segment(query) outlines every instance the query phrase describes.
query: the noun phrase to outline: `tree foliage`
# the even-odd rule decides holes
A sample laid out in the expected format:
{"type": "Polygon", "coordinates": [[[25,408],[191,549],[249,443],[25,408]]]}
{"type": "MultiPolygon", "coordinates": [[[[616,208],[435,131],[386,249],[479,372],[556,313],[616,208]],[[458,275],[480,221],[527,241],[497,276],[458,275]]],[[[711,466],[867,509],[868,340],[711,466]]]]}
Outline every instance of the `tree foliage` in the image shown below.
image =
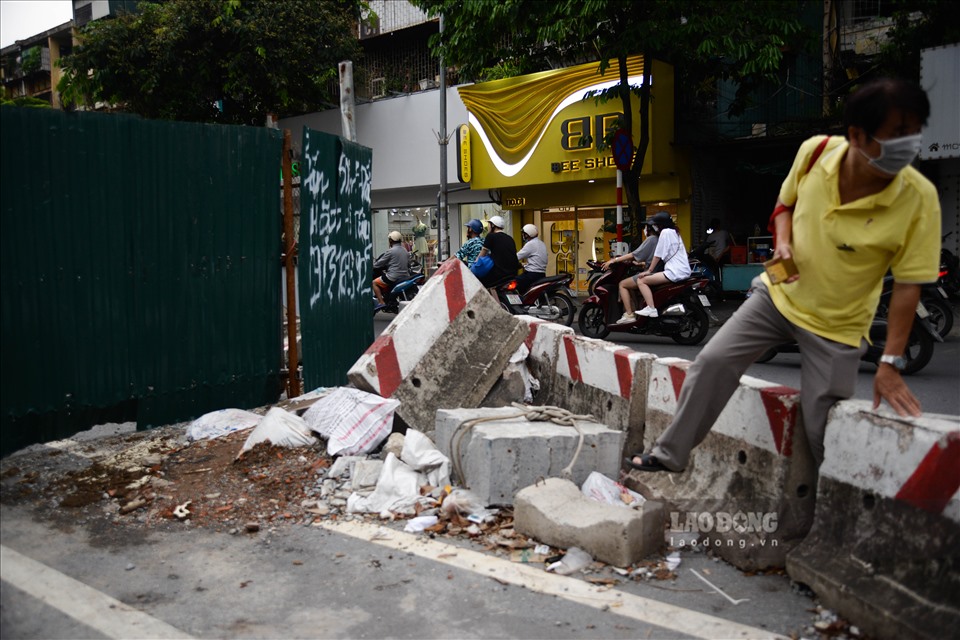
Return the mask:
{"type": "Polygon", "coordinates": [[[640,96],[638,113],[641,135],[630,171],[624,173],[624,183],[632,209],[639,210],[638,182],[648,144],[650,91],[649,68],[646,64],[643,84],[629,86],[625,64],[628,56],[640,54],[648,60],[659,59],[674,65],[679,79],[692,77],[697,81],[685,83],[691,90],[715,91],[718,79],[729,79],[741,87],[731,110],[741,109],[751,90],[761,82],[776,80],[785,49],[803,46],[805,36],[800,19],[801,3],[794,0],[741,0],[732,3],[709,0],[556,0],[547,3],[536,0],[412,0],[413,4],[433,15],[444,15],[444,30],[430,41],[432,50],[449,64],[459,66],[460,76],[480,81],[493,79],[495,70],[505,68],[527,73],[599,60],[598,73],[616,75],[620,80],[615,86],[592,97],[600,102],[618,98],[622,104],[626,129],[631,129],[634,115],[631,111],[630,93],[640,96]],[[615,69],[609,69],[609,60],[617,61],[615,69]]]}
{"type": "Polygon", "coordinates": [[[81,45],[60,61],[65,74],[58,87],[66,103],[87,104],[101,102],[151,118],[262,125],[266,112],[284,115],[317,109],[337,101],[330,91],[340,61],[354,59],[359,53],[356,31],[361,8],[361,0],[168,0],[161,3],[139,2],[137,13],[93,21],[81,31],[81,45]]]}
{"type": "Polygon", "coordinates": [[[894,0],[892,13],[893,25],[887,35],[889,39],[883,46],[877,62],[876,72],[883,75],[902,77],[919,82],[920,61],[922,49],[952,44],[960,43],[960,7],[952,0],[894,0]]]}

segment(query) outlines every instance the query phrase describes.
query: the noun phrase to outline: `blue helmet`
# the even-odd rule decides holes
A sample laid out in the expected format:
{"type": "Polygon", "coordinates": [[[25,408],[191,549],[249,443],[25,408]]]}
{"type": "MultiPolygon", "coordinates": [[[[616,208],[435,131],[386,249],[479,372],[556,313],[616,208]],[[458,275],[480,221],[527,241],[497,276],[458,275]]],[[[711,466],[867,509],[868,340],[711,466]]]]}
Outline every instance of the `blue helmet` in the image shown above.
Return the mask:
{"type": "Polygon", "coordinates": [[[480,220],[476,219],[472,219],[463,226],[467,227],[473,231],[478,235],[482,234],[483,226],[480,220]]]}

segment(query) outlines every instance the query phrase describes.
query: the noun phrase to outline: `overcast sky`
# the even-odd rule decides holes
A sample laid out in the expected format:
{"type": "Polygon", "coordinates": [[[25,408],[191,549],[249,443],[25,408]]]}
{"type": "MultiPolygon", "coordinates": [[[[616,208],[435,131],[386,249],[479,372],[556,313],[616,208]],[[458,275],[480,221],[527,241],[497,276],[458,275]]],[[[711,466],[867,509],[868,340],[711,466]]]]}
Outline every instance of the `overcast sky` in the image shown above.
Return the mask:
{"type": "Polygon", "coordinates": [[[72,0],[0,0],[0,47],[5,47],[19,40],[27,38],[69,21],[72,17],[72,0]]]}

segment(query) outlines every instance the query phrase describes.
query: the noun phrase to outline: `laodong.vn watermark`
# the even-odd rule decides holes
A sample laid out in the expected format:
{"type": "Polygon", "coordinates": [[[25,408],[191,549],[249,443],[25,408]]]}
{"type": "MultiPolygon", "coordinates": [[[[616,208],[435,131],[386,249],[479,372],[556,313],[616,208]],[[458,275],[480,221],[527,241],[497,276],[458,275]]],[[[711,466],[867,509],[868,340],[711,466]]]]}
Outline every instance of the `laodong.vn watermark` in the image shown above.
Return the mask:
{"type": "Polygon", "coordinates": [[[779,546],[779,540],[772,536],[778,529],[778,512],[751,512],[739,511],[732,513],[725,511],[671,511],[670,516],[670,526],[667,538],[671,547],[700,546],[711,548],[724,546],[744,548],[748,546],[779,546]]]}

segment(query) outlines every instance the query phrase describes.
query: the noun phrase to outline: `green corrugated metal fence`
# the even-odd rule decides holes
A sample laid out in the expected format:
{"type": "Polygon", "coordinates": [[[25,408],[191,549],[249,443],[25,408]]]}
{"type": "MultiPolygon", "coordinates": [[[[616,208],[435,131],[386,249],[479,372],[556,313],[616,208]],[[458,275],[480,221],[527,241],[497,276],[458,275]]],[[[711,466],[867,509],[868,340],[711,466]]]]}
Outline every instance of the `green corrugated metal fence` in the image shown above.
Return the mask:
{"type": "Polygon", "coordinates": [[[345,384],[347,370],[373,341],[372,300],[372,256],[371,219],[372,150],[337,137],[305,128],[303,135],[300,190],[301,220],[299,247],[299,305],[301,322],[304,389],[345,384]]]}
{"type": "Polygon", "coordinates": [[[130,116],[3,107],[0,111],[2,284],[0,291],[2,322],[2,449],[5,453],[30,443],[61,437],[105,420],[136,420],[140,429],[195,417],[207,411],[228,406],[253,407],[277,400],[281,359],[280,267],[281,233],[277,178],[282,142],[281,132],[257,128],[149,121],[130,116]]]}

